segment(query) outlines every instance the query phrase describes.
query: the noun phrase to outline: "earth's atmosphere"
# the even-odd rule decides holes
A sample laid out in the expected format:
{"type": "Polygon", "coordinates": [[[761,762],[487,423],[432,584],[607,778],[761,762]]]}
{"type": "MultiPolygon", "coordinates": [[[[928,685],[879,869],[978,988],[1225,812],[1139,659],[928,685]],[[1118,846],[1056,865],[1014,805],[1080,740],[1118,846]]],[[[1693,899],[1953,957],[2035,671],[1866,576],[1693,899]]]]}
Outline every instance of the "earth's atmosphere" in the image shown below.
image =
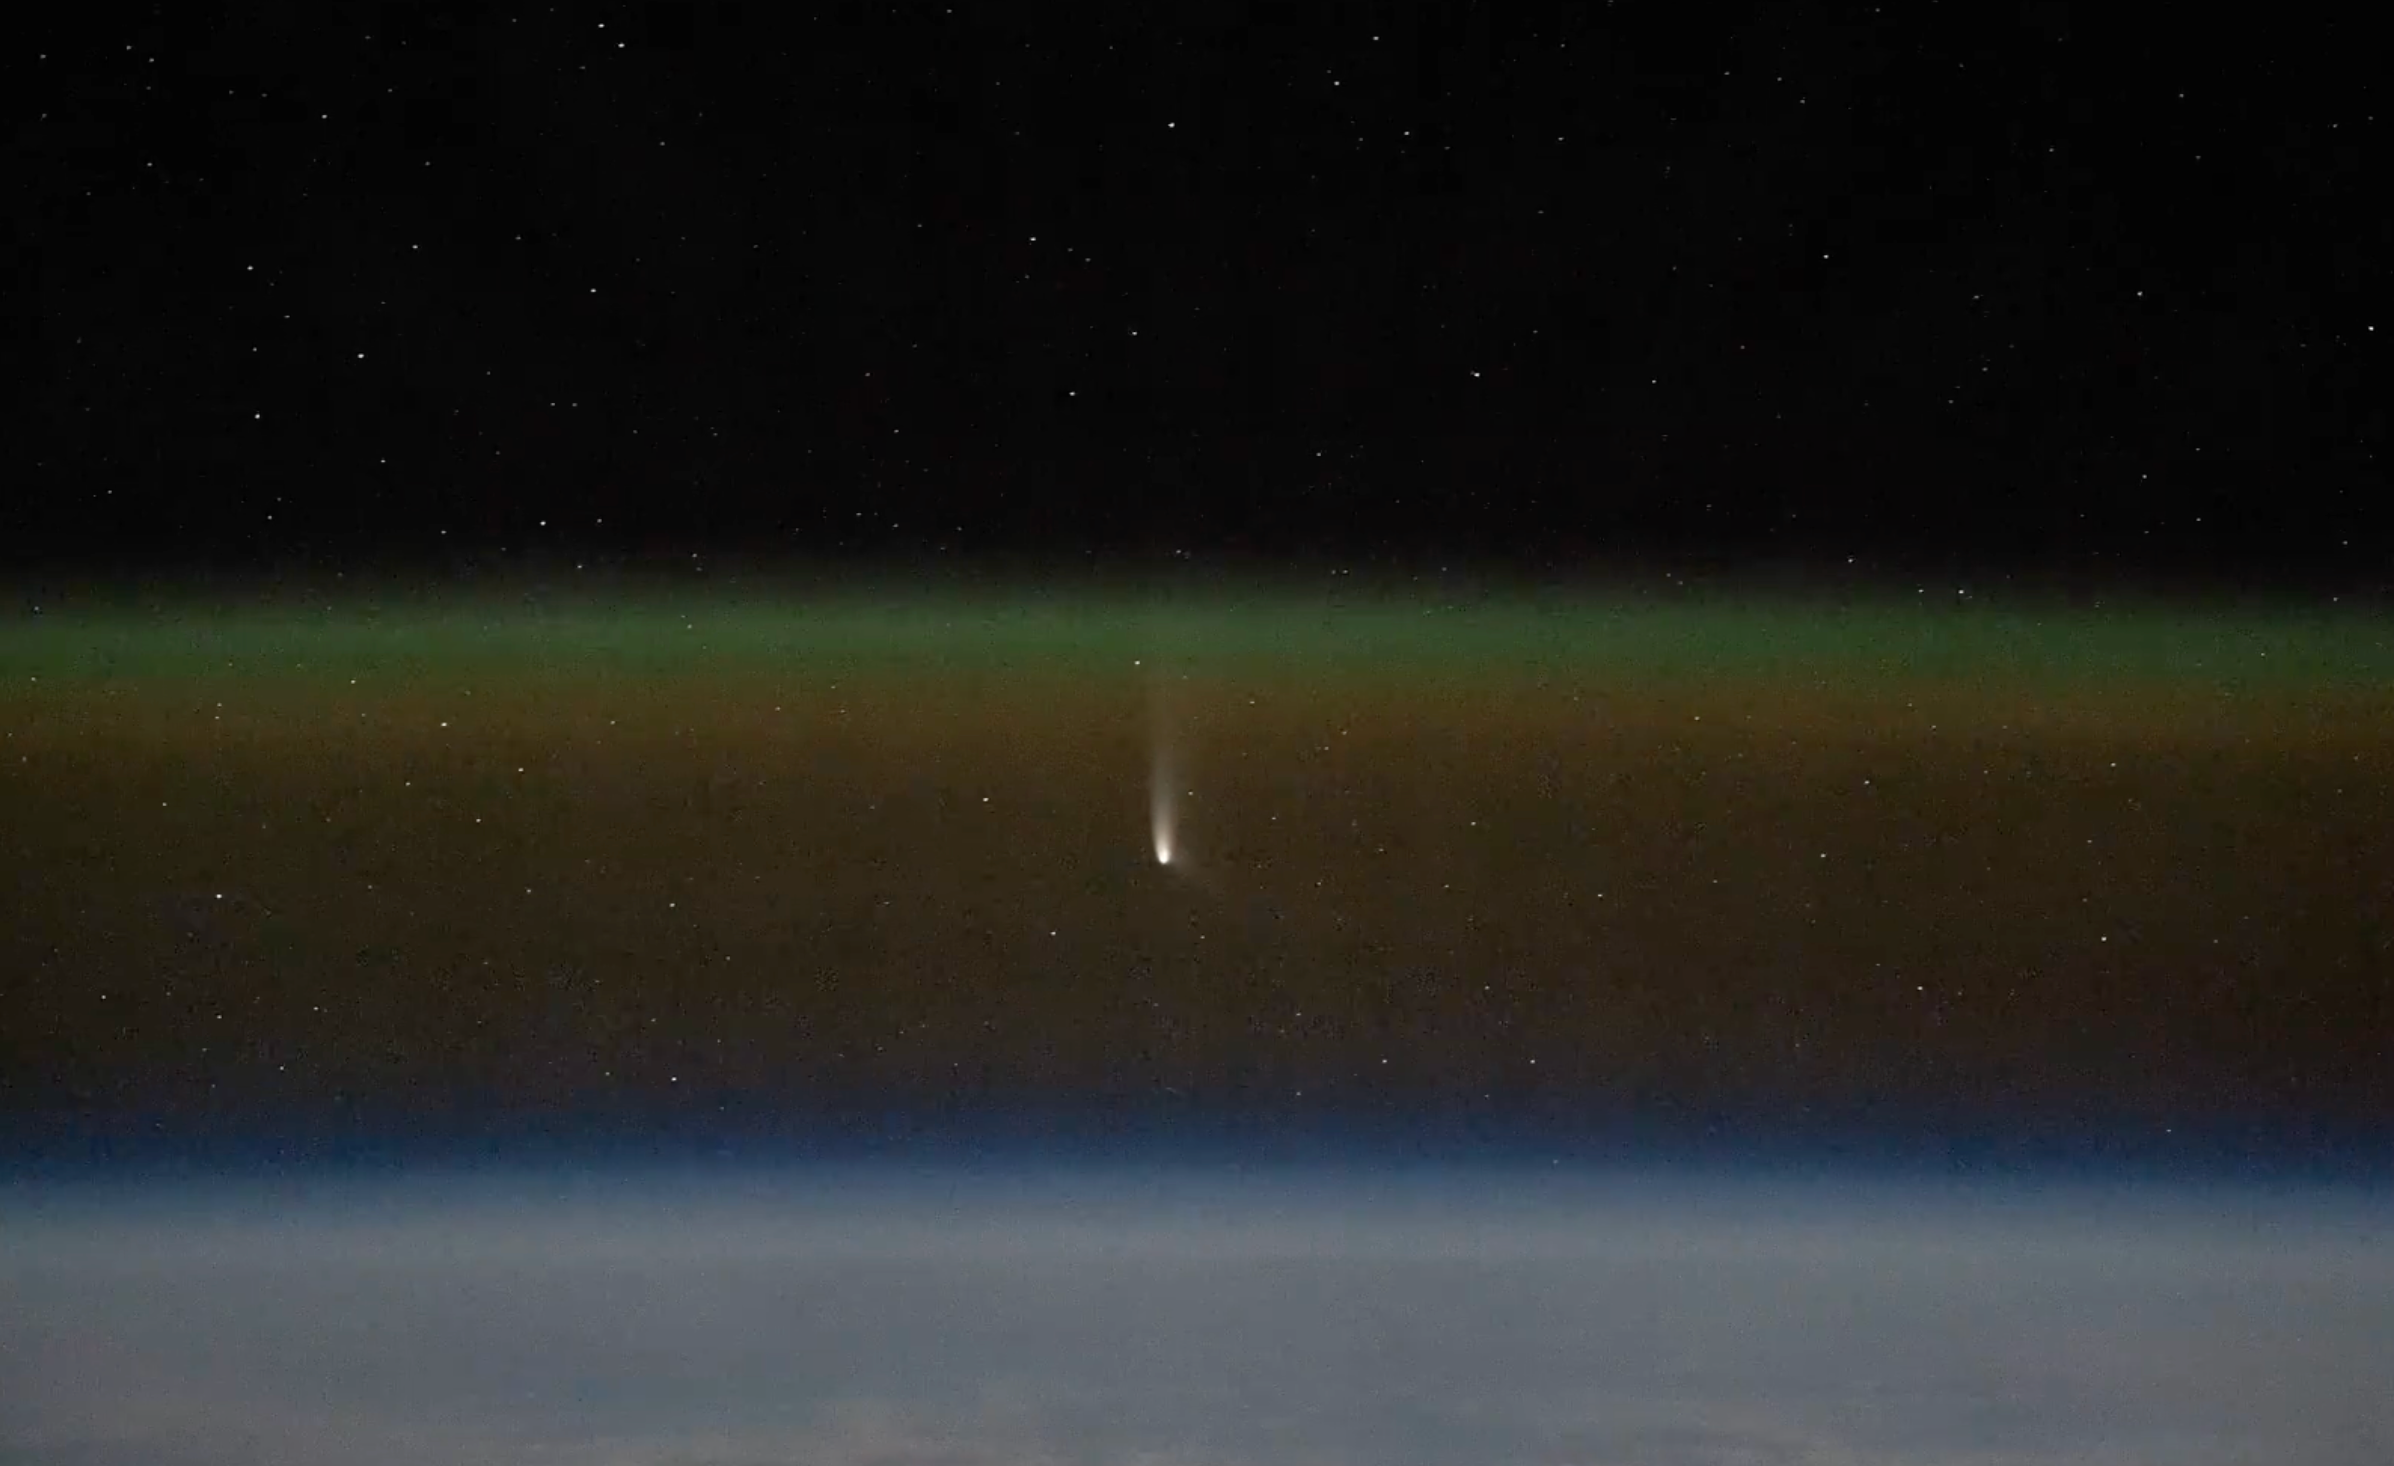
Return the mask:
{"type": "Polygon", "coordinates": [[[55,1154],[86,1142],[301,1131],[318,1138],[668,1124],[781,1130],[808,1115],[1079,1113],[1202,1125],[1230,1116],[1305,1123],[1752,1124],[1874,1133],[1953,1125],[2071,1148],[2096,1133],[2162,1149],[2337,1131],[2366,1140],[2394,1118],[2385,1076],[2394,1024],[2394,637],[2375,615],[2068,606],[1667,600],[895,595],[780,598],[765,593],[583,603],[418,601],[47,609],[0,632],[0,829],[14,870],[0,898],[0,1120],[55,1154]]]}

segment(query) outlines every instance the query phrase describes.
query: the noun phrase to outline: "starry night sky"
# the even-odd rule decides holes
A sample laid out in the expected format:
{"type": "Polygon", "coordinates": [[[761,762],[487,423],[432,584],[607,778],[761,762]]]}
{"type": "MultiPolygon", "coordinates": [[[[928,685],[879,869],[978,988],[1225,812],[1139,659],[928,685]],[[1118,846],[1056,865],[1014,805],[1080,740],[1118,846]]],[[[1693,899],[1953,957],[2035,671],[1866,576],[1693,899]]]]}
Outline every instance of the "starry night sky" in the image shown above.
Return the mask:
{"type": "Polygon", "coordinates": [[[1667,555],[1899,566],[1917,562],[2374,581],[2383,574],[2382,444],[2383,92],[2367,46],[2335,21],[2149,23],[2066,5],[1870,6],[1093,9],[1076,23],[988,7],[216,7],[53,13],[13,66],[11,339],[23,362],[1,543],[15,564],[393,562],[440,567],[706,551],[927,560],[979,554],[1392,562],[1667,555]]]}
{"type": "Polygon", "coordinates": [[[2118,23],[2080,6],[1614,6],[1055,11],[968,7],[220,7],[49,13],[11,62],[11,486],[1,494],[0,1130],[47,1156],[258,1137],[331,1148],[442,1136],[1306,1133],[1831,1137],[2300,1157],[2387,1134],[2394,975],[2384,469],[2382,83],[2360,31],[2325,21],[2118,23]],[[1157,868],[1146,825],[1165,744],[1187,857],[1157,868]],[[1163,633],[1234,606],[1236,651],[1163,633]]]}

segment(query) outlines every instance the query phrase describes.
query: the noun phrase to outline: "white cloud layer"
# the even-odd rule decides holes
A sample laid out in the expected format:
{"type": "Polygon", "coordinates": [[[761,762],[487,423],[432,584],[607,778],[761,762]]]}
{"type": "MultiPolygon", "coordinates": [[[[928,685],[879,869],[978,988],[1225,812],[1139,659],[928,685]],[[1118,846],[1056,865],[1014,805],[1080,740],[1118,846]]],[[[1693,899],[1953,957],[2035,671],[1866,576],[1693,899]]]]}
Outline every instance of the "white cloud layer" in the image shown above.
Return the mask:
{"type": "Polygon", "coordinates": [[[2394,1458],[2394,1228],[2382,1203],[2265,1193],[2109,1196],[1743,1185],[1514,1187],[1500,1177],[1262,1185],[1197,1177],[1044,1183],[933,1176],[895,1185],[817,1173],[774,1180],[677,1177],[393,1184],[380,1188],[65,1193],[0,1189],[0,1460],[46,1466],[577,1462],[614,1466],[1247,1466],[1251,1463],[1604,1466],[1979,1466],[2275,1463],[2376,1466],[2394,1458]]]}

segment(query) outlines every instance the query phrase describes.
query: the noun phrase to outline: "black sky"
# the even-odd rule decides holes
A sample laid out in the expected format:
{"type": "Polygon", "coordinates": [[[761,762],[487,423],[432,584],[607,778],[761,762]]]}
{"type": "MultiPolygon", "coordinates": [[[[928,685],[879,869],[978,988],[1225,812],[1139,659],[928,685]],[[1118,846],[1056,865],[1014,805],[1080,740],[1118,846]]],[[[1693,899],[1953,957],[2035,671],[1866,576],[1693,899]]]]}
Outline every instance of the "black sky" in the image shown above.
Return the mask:
{"type": "Polygon", "coordinates": [[[1650,553],[2374,577],[2382,565],[2382,88],[2357,21],[2151,18],[2039,6],[1134,7],[1065,18],[1045,7],[194,7],[52,12],[12,65],[10,336],[20,388],[0,543],[15,564],[473,561],[712,550],[937,557],[985,553],[1530,560],[1650,553]]]}

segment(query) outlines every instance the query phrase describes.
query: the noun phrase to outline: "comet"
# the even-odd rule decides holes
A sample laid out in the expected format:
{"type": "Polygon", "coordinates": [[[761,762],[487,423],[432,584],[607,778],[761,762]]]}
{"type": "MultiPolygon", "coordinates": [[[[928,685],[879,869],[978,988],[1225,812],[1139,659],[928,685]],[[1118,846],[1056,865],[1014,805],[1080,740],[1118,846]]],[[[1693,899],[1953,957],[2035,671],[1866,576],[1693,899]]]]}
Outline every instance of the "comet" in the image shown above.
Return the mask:
{"type": "Polygon", "coordinates": [[[1176,808],[1174,800],[1177,770],[1170,739],[1159,718],[1152,740],[1149,797],[1151,846],[1158,866],[1171,866],[1176,852],[1176,808]]]}
{"type": "Polygon", "coordinates": [[[1180,774],[1173,729],[1166,710],[1161,676],[1151,685],[1150,718],[1149,820],[1152,852],[1158,867],[1171,867],[1177,853],[1177,809],[1175,798],[1180,774]]]}

